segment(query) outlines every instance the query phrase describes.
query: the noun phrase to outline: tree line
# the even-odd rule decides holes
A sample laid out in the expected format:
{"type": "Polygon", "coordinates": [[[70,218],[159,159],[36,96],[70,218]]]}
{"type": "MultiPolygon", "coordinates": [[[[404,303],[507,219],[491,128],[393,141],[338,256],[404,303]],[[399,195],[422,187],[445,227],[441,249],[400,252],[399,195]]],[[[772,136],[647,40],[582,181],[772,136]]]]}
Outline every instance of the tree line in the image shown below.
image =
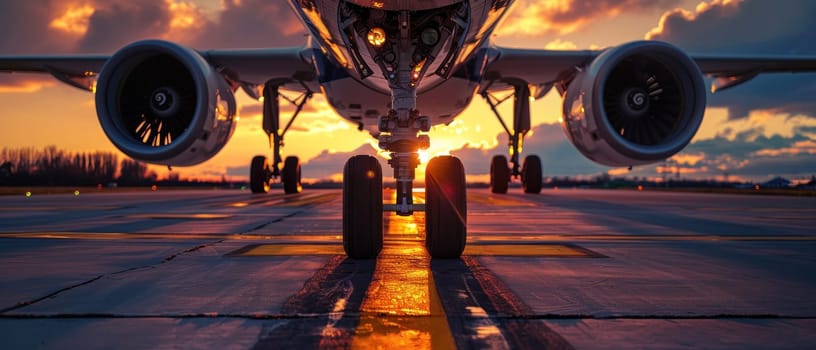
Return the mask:
{"type": "Polygon", "coordinates": [[[149,171],[147,165],[130,159],[119,160],[117,154],[110,152],[70,152],[59,149],[55,146],[49,146],[41,149],[31,147],[25,148],[3,148],[0,152],[0,185],[24,186],[28,185],[57,186],[93,186],[114,183],[121,185],[141,185],[156,181],[157,176],[155,172],[149,171]]]}

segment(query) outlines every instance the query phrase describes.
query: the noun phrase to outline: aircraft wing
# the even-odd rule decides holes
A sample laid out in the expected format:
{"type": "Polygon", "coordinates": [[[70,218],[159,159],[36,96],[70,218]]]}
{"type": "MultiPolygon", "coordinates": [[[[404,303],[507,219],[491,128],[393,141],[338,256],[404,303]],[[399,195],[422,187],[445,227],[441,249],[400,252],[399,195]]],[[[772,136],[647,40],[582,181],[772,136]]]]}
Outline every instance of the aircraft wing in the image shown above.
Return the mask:
{"type": "MultiPolygon", "coordinates": [[[[535,87],[539,87],[538,93],[532,92],[535,98],[541,97],[555,84],[569,80],[575,72],[589,65],[602,51],[567,51],[523,49],[495,47],[490,49],[482,81],[482,90],[493,90],[506,89],[515,81],[523,81],[535,87]]],[[[720,91],[741,84],[762,73],[781,73],[816,72],[816,57],[788,55],[784,56],[735,56],[692,54],[690,56],[698,65],[702,73],[713,78],[712,91],[720,91]]]]}
{"type": "Polygon", "coordinates": [[[13,73],[19,72],[28,73],[49,73],[59,80],[74,87],[85,90],[92,91],[94,86],[94,77],[100,70],[109,57],[104,55],[67,55],[63,56],[0,56],[0,72],[13,73]]]}
{"type": "MultiPolygon", "coordinates": [[[[305,82],[314,80],[316,74],[312,59],[312,49],[301,47],[284,48],[247,50],[212,50],[199,52],[216,70],[220,71],[233,81],[240,84],[250,95],[257,93],[260,86],[270,80],[279,80],[287,88],[295,90],[306,90],[305,82]]],[[[62,82],[81,89],[93,91],[96,76],[111,56],[105,55],[64,55],[62,56],[0,56],[0,72],[13,73],[19,72],[30,73],[49,73],[62,82]]]]}

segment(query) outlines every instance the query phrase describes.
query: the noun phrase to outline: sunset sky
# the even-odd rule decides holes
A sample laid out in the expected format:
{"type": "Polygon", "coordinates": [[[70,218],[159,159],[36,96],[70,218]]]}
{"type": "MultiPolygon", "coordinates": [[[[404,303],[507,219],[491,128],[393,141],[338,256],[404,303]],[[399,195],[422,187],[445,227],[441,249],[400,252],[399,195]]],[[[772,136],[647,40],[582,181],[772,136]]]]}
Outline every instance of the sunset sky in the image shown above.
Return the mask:
{"type": "MultiPolygon", "coordinates": [[[[598,49],[633,40],[652,39],[667,40],[691,52],[737,54],[792,54],[816,56],[816,1],[602,0],[519,0],[495,34],[494,43],[503,46],[558,49],[598,49]]],[[[236,0],[148,0],[135,2],[126,0],[6,0],[0,13],[0,55],[95,53],[111,53],[130,42],[147,38],[164,38],[197,48],[250,48],[302,45],[307,33],[284,1],[236,0]]],[[[732,180],[764,181],[776,175],[802,179],[816,175],[816,73],[792,75],[766,75],[731,90],[710,97],[703,125],[692,144],[666,164],[686,178],[721,179],[726,172],[732,180]]],[[[13,148],[54,146],[73,151],[101,150],[117,152],[98,125],[92,94],[62,84],[46,75],[0,74],[0,103],[3,107],[0,146],[13,148]]],[[[304,162],[304,178],[340,178],[343,164],[353,153],[371,153],[375,140],[332,112],[322,95],[315,97],[287,136],[284,155],[299,155],[304,162]]],[[[524,147],[525,154],[539,154],[543,160],[545,176],[593,176],[607,171],[615,175],[658,177],[662,164],[639,167],[632,170],[603,167],[583,158],[569,143],[557,123],[562,102],[556,91],[533,103],[533,131],[524,147]]],[[[485,102],[477,98],[450,126],[433,129],[429,154],[449,153],[462,157],[471,180],[485,180],[490,155],[507,154],[506,137],[485,102]]],[[[172,169],[184,178],[228,176],[232,180],[246,179],[251,156],[267,153],[267,139],[260,126],[260,104],[239,91],[240,119],[234,137],[218,155],[199,166],[172,169]]],[[[511,102],[499,109],[510,119],[511,102]]],[[[166,177],[167,168],[154,167],[159,174],[166,177]]],[[[383,171],[390,178],[391,169],[383,171]]]]}

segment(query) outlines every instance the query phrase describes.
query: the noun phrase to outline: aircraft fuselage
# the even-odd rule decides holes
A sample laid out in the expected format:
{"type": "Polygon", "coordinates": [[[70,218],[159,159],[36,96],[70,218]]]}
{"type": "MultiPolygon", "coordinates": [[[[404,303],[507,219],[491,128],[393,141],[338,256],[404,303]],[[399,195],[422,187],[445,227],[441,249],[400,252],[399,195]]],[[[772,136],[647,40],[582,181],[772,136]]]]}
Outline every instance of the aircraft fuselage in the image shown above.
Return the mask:
{"type": "Polygon", "coordinates": [[[513,1],[503,0],[477,0],[463,1],[441,0],[407,1],[328,0],[291,0],[290,4],[311,34],[312,44],[325,55],[316,58],[320,86],[332,107],[345,118],[360,123],[370,131],[376,132],[376,119],[391,110],[395,81],[410,82],[410,88],[416,92],[416,106],[421,114],[429,117],[432,124],[449,124],[472,100],[486,59],[473,56],[479,49],[489,44],[489,37],[513,1]],[[400,62],[404,68],[407,61],[410,71],[400,70],[400,62]],[[410,74],[410,78],[400,77],[399,74],[410,74]]]}

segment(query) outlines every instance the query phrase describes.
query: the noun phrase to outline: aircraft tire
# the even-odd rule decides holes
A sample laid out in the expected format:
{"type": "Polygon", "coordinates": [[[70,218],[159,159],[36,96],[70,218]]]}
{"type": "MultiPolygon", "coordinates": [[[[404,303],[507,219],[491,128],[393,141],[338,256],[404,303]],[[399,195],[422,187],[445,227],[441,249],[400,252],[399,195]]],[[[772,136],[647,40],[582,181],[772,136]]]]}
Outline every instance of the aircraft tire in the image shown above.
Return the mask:
{"type": "Polygon", "coordinates": [[[523,189],[525,193],[534,194],[540,194],[542,187],[542,166],[540,158],[536,155],[528,155],[524,160],[521,173],[523,189]]]}
{"type": "Polygon", "coordinates": [[[508,187],[510,180],[510,170],[508,167],[508,162],[506,157],[501,155],[496,155],[491,159],[490,168],[490,189],[492,193],[502,194],[507,193],[508,187]]]}
{"type": "Polygon", "coordinates": [[[459,159],[452,156],[440,156],[432,159],[426,167],[425,183],[426,189],[426,211],[425,215],[426,233],[426,248],[432,258],[459,258],[464,250],[466,242],[466,221],[467,215],[465,174],[463,164],[459,159]]]}
{"type": "Polygon", "coordinates": [[[343,246],[347,256],[356,259],[368,259],[375,258],[383,248],[383,214],[382,169],[376,158],[368,155],[358,155],[349,159],[344,167],[343,190],[343,246]]]}
{"type": "Polygon", "coordinates": [[[283,183],[284,191],[287,194],[299,193],[302,191],[301,178],[301,168],[298,157],[292,156],[288,156],[285,160],[281,175],[281,179],[283,183]]]}
{"type": "Polygon", "coordinates": [[[251,162],[250,173],[250,189],[253,194],[263,194],[268,193],[269,189],[268,164],[267,158],[264,156],[254,156],[251,162]]]}

